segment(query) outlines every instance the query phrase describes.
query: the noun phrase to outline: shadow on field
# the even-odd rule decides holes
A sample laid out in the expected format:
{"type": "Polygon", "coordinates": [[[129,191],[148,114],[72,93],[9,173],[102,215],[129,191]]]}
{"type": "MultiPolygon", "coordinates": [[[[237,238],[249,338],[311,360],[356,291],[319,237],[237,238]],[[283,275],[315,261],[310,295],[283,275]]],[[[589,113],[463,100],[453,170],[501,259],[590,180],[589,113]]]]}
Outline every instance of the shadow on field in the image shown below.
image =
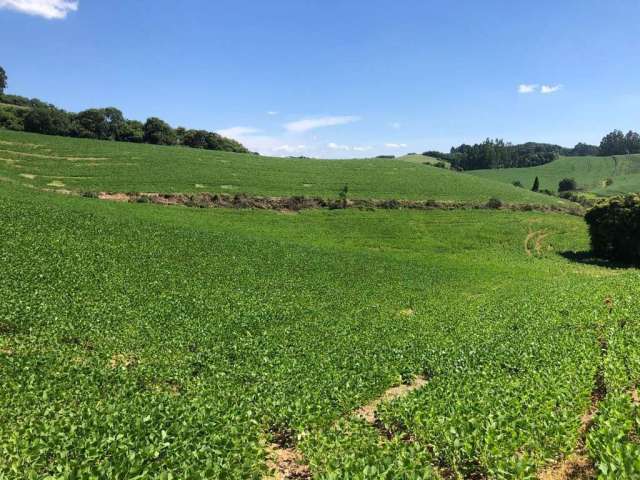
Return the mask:
{"type": "Polygon", "coordinates": [[[595,257],[591,251],[582,251],[578,252],[574,251],[567,251],[563,252],[559,252],[559,255],[573,262],[590,265],[598,266],[613,269],[632,269],[637,267],[633,265],[623,263],[595,257]]]}

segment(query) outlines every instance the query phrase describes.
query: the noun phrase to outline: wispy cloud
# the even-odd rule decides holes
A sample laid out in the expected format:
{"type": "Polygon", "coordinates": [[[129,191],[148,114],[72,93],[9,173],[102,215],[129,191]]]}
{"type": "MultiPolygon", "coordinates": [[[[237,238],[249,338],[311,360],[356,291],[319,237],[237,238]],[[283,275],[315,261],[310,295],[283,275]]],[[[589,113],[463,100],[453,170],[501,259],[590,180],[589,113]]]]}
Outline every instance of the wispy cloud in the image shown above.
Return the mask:
{"type": "Polygon", "coordinates": [[[528,94],[536,92],[538,90],[539,86],[538,84],[520,84],[518,87],[518,92],[522,94],[528,94]]]}
{"type": "Polygon", "coordinates": [[[564,86],[560,85],[542,85],[541,89],[541,93],[544,94],[549,94],[554,93],[560,90],[564,86]]]}
{"type": "Polygon", "coordinates": [[[235,126],[237,127],[232,127],[224,129],[218,130],[217,133],[225,137],[232,138],[240,138],[245,136],[254,134],[260,132],[258,129],[251,127],[235,126]]]}
{"type": "Polygon", "coordinates": [[[270,111],[266,112],[268,114],[266,115],[275,116],[279,114],[279,112],[277,111],[270,111]]]}
{"type": "Polygon", "coordinates": [[[390,148],[404,148],[408,146],[407,144],[403,143],[387,143],[386,142],[385,147],[390,148]]]}
{"type": "Polygon", "coordinates": [[[290,145],[286,144],[284,145],[280,145],[273,148],[272,147],[272,151],[277,152],[281,152],[292,153],[299,152],[303,151],[307,149],[306,145],[290,145]]]}
{"type": "Polygon", "coordinates": [[[77,11],[79,4],[78,0],[0,0],[0,8],[13,10],[19,12],[31,15],[43,17],[47,19],[64,19],[69,12],[77,11]]]}
{"type": "Polygon", "coordinates": [[[356,116],[328,116],[326,117],[308,118],[285,124],[284,126],[287,131],[297,133],[306,132],[314,129],[333,126],[349,124],[361,120],[361,118],[356,116]]]}
{"type": "Polygon", "coordinates": [[[372,149],[372,147],[370,146],[353,146],[337,144],[333,142],[327,143],[327,147],[332,150],[350,151],[361,152],[368,151],[372,149]]]}

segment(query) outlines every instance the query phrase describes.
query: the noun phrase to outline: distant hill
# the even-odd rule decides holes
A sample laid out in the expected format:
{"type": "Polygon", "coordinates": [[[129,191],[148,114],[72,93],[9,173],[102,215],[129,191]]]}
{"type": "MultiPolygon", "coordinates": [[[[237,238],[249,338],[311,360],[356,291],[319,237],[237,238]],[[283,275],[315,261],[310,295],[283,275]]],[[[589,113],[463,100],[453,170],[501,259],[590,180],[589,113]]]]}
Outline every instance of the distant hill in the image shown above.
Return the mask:
{"type": "Polygon", "coordinates": [[[640,154],[603,157],[587,156],[583,157],[561,157],[550,163],[540,166],[525,168],[491,169],[470,171],[470,174],[481,178],[494,180],[510,184],[516,181],[520,182],[527,188],[531,188],[536,177],[540,180],[540,189],[548,189],[552,191],[557,191],[559,181],[565,178],[572,178],[576,180],[579,189],[602,196],[608,196],[623,193],[640,191],[640,154]]]}
{"type": "Polygon", "coordinates": [[[219,193],[242,193],[267,196],[303,195],[308,196],[336,197],[345,184],[349,186],[349,195],[353,198],[403,199],[478,202],[496,198],[508,203],[553,204],[567,203],[558,198],[536,193],[491,179],[396,159],[328,160],[271,158],[252,155],[177,147],[164,147],[140,144],[59,137],[0,130],[0,175],[36,187],[81,191],[188,193],[204,192],[219,193]]]}

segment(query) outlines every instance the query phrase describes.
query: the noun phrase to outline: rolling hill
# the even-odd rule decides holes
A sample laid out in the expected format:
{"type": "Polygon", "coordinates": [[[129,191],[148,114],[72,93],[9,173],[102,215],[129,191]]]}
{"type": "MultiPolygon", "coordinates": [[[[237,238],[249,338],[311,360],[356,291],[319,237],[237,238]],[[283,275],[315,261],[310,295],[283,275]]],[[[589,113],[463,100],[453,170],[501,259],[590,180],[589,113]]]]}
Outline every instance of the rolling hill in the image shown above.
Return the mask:
{"type": "Polygon", "coordinates": [[[115,202],[58,193],[67,189],[194,191],[199,181],[213,191],[234,180],[234,188],[262,195],[306,193],[333,195],[347,178],[355,196],[460,199],[477,202],[497,194],[515,201],[556,200],[491,180],[399,160],[330,161],[281,159],[0,132],[0,293],[0,478],[192,478],[225,479],[305,478],[340,479],[554,478],[578,460],[592,470],[640,472],[634,426],[640,418],[634,403],[640,367],[640,304],[631,292],[639,282],[640,272],[574,261],[589,246],[586,227],[581,217],[551,212],[466,209],[454,210],[308,210],[297,213],[228,208],[204,209],[115,202]]]}
{"type": "Polygon", "coordinates": [[[535,167],[468,171],[469,174],[482,178],[494,180],[510,184],[515,181],[519,181],[527,188],[532,187],[536,175],[540,181],[540,188],[557,191],[559,181],[566,177],[576,179],[579,189],[601,196],[609,196],[624,193],[640,191],[640,155],[623,155],[625,156],[601,157],[562,157],[550,163],[535,167]],[[607,179],[614,181],[607,187],[607,179]]]}
{"type": "Polygon", "coordinates": [[[37,187],[76,191],[188,193],[206,192],[215,193],[243,193],[251,195],[276,196],[294,195],[336,197],[344,185],[349,185],[349,195],[354,198],[364,198],[457,201],[482,203],[494,197],[506,202],[551,205],[568,204],[559,199],[521,189],[493,180],[400,160],[373,159],[359,160],[327,160],[271,158],[252,155],[168,147],[47,136],[6,131],[0,131],[0,175],[37,187]]]}

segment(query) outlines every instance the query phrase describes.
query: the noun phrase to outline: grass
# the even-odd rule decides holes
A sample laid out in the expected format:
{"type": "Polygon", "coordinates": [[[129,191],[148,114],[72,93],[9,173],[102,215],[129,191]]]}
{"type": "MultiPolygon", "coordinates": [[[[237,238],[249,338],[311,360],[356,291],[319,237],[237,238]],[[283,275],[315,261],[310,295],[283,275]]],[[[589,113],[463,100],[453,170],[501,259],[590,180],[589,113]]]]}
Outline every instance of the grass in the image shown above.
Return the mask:
{"type": "Polygon", "coordinates": [[[276,196],[302,195],[335,198],[346,183],[349,187],[349,195],[354,198],[404,199],[485,202],[493,197],[509,203],[564,204],[561,200],[530,192],[497,182],[424,165],[397,160],[370,159],[366,160],[311,160],[274,158],[173,147],[167,147],[54,137],[6,131],[0,131],[0,175],[32,186],[58,189],[125,192],[193,193],[197,192],[226,193],[240,192],[253,195],[276,196]]]}
{"type": "Polygon", "coordinates": [[[469,173],[478,177],[508,183],[519,181],[528,189],[532,187],[535,177],[539,177],[540,183],[540,189],[548,189],[552,191],[557,191],[559,181],[565,178],[572,178],[576,180],[580,189],[601,196],[607,196],[640,191],[640,155],[625,155],[610,157],[562,157],[548,164],[536,167],[470,171],[469,173]],[[607,179],[612,179],[613,183],[609,187],[606,184],[607,179]]]}
{"type": "MultiPolygon", "coordinates": [[[[570,455],[582,456],[604,478],[638,478],[640,416],[635,391],[640,383],[640,305],[636,294],[640,271],[570,261],[589,248],[586,227],[581,218],[557,213],[474,210],[437,211],[383,210],[308,210],[291,216],[272,211],[192,208],[107,202],[28,188],[59,181],[77,188],[107,188],[108,182],[122,181],[132,189],[142,181],[119,171],[119,164],[130,162],[158,189],[200,176],[238,173],[261,194],[275,187],[291,195],[301,171],[317,174],[319,188],[328,188],[335,164],[341,175],[362,170],[372,177],[357,183],[361,196],[378,194],[385,169],[402,168],[403,161],[379,163],[376,171],[348,163],[270,159],[163,148],[1,133],[4,163],[0,183],[0,293],[0,479],[145,478],[265,478],[274,441],[296,451],[315,479],[533,478],[570,455]],[[378,405],[374,426],[353,414],[390,388],[416,376],[427,379],[426,385],[397,400],[378,405]],[[97,172],[89,179],[45,175],[75,168],[97,172]],[[199,169],[168,168],[173,154],[180,167],[202,157],[199,169]],[[585,429],[585,413],[594,412],[595,424],[585,429]],[[254,163],[254,180],[243,162],[254,163]],[[285,173],[271,175],[274,164],[285,173]]],[[[493,183],[477,178],[481,197],[493,183]]],[[[459,174],[420,165],[427,173],[459,174]]]]}

